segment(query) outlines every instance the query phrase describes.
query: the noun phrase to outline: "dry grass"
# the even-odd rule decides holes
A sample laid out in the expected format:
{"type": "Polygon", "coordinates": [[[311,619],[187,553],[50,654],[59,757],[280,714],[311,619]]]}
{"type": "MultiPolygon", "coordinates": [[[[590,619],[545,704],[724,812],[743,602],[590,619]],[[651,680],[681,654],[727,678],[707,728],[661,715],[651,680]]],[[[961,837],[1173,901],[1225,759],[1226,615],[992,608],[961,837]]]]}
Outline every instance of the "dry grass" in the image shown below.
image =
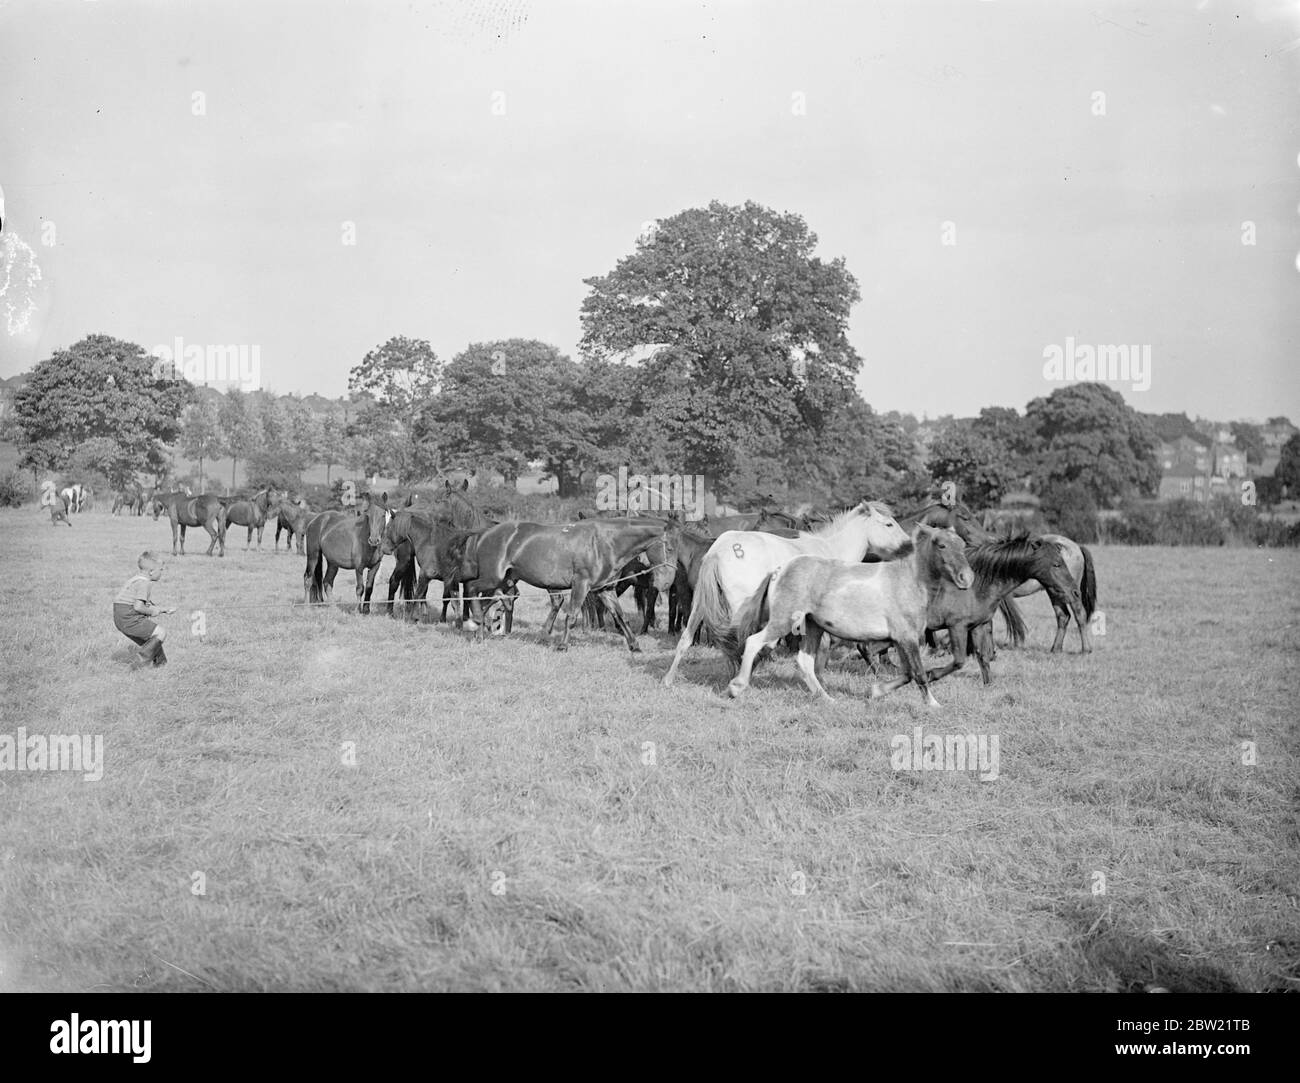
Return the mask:
{"type": "MultiPolygon", "coordinates": [[[[672,646],[661,632],[633,657],[613,634],[588,633],[565,655],[536,642],[542,602],[523,601],[513,640],[475,644],[448,630],[299,607],[303,558],[231,549],[226,559],[177,558],[154,593],[179,607],[165,671],[129,672],[109,603],[142,548],[166,546],[166,524],[88,514],[67,530],[30,510],[0,512],[14,589],[4,596],[5,732],[103,733],[107,773],[98,784],[64,773],[0,772],[0,989],[75,990],[1123,990],[1151,982],[1178,990],[1279,989],[1298,985],[1295,664],[1300,555],[1292,551],[1100,549],[1096,554],[1108,633],[1093,656],[1048,657],[1050,609],[1041,595],[1026,601],[1031,648],[999,654],[992,688],[981,688],[976,666],[936,686],[943,710],[927,713],[913,689],[869,705],[859,661],[832,660],[826,684],[838,701],[827,710],[809,699],[787,657],[765,667],[742,702],[723,700],[724,664],[711,650],[693,651],[675,689],[659,686],[672,646]],[[1002,777],[892,771],[888,740],[921,724],[930,732],[998,734],[1002,777]],[[206,608],[207,642],[191,639],[183,613],[206,608]],[[1241,765],[1241,741],[1257,742],[1258,766],[1241,765]],[[344,742],[355,742],[356,767],[341,762],[344,742]],[[1093,894],[1093,871],[1105,872],[1107,893],[1093,894]],[[207,894],[192,894],[193,873],[204,873],[207,894]]],[[[351,601],[351,573],[341,574],[336,597],[351,601]]]]}

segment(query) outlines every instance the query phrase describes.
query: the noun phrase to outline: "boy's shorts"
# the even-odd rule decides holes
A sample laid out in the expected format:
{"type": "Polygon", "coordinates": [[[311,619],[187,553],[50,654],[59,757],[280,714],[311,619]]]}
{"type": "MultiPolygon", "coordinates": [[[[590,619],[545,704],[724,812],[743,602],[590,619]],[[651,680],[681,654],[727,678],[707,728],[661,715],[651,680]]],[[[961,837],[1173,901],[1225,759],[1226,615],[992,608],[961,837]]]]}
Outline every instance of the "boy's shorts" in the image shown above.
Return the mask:
{"type": "Polygon", "coordinates": [[[154,621],[134,610],[133,606],[122,603],[114,603],[114,622],[117,628],[129,638],[138,644],[142,645],[152,637],[157,627],[154,621]]]}

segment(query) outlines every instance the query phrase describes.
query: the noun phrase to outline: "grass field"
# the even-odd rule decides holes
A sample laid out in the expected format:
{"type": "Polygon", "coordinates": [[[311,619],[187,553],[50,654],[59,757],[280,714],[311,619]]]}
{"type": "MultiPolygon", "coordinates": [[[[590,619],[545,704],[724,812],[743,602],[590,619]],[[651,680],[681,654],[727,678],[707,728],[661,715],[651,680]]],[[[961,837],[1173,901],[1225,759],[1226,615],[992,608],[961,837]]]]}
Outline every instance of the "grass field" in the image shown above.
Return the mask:
{"type": "MultiPolygon", "coordinates": [[[[56,528],[33,508],[0,511],[12,585],[3,603],[4,733],[102,733],[105,774],[95,783],[69,771],[0,771],[0,990],[1131,990],[1152,984],[1178,991],[1295,989],[1300,982],[1296,708],[1300,553],[1288,550],[1096,549],[1105,632],[1094,655],[1049,656],[1051,611],[1042,594],[1025,600],[1029,648],[1000,652],[987,690],[974,665],[935,687],[942,709],[927,712],[913,688],[868,704],[861,662],[833,658],[826,668],[831,707],[812,702],[785,656],[760,670],[746,699],[723,699],[726,668],[713,650],[693,650],[674,689],[659,686],[672,646],[662,631],[631,656],[613,634],[586,633],[563,655],[536,641],[544,605],[534,594],[521,601],[513,639],[474,643],[448,629],[301,606],[303,558],[244,550],[237,531],[226,559],[206,558],[197,537],[154,589],[159,604],[182,607],[169,619],[168,668],[133,673],[110,601],[144,547],[168,548],[167,523],[88,514],[56,528]],[[998,736],[1000,774],[893,770],[889,741],[920,726],[928,733],[998,736]],[[192,638],[187,613],[202,609],[208,635],[192,638]],[[1254,743],[1258,762],[1243,765],[1243,741],[1254,743]]],[[[343,572],[335,598],[351,603],[351,573],[343,572]]]]}

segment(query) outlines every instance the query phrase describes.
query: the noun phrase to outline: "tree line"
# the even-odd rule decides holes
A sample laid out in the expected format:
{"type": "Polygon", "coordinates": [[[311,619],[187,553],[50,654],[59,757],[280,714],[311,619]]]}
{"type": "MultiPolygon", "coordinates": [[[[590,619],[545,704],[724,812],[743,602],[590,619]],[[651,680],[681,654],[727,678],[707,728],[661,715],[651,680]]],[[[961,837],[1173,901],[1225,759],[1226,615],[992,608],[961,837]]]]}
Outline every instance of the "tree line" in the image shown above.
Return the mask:
{"type": "Polygon", "coordinates": [[[847,338],[848,316],[861,291],[842,259],[822,260],[805,220],[751,203],[735,206],[714,202],[658,221],[607,274],[587,279],[577,360],[538,340],[516,339],[472,344],[445,362],[424,339],[396,336],[367,353],[349,372],[349,398],[340,412],[316,412],[299,400],[257,392],[204,396],[184,381],[157,377],[155,361],[140,346],[97,333],[39,363],[15,398],[14,431],[25,466],[43,470],[96,470],[119,486],[139,472],[165,474],[172,449],[201,465],[227,457],[244,464],[247,484],[293,487],[307,468],[318,464],[419,483],[451,471],[496,471],[510,484],[535,464],[557,481],[561,496],[583,496],[598,475],[625,465],[639,473],[703,474],[716,495],[742,505],[772,493],[788,503],[851,504],[866,495],[905,504],[927,497],[939,481],[954,480],[964,501],[981,508],[1026,485],[1049,500],[1107,507],[1157,491],[1159,426],[1101,383],[1067,384],[1017,409],[987,406],[975,417],[928,426],[923,451],[915,417],[874,411],[854,388],[863,361],[847,338]]]}

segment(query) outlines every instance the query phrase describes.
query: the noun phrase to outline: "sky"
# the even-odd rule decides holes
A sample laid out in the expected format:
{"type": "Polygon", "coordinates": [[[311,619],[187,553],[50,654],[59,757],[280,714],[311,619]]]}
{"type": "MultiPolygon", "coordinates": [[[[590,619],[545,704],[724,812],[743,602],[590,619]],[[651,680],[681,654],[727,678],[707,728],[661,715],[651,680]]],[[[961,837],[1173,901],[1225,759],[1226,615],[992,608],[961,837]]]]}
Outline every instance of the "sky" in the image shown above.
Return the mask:
{"type": "Polygon", "coordinates": [[[92,332],[140,343],[256,345],[262,386],[276,392],[344,394],[349,369],[394,334],[426,339],[447,360],[473,342],[536,337],[576,356],[584,278],[610,272],[649,221],[710,202],[752,200],[806,219],[825,258],[843,257],[862,290],[848,332],[864,363],[857,386],[875,409],[969,416],[988,404],[1021,408],[1088,370],[1045,371],[1050,357],[1128,345],[1150,368],[1111,383],[1135,409],[1228,419],[1300,414],[1300,0],[1181,0],[1149,4],[976,0],[754,2],[474,0],[396,3],[301,0],[0,0],[0,183],[6,204],[0,246],[0,376],[11,376],[92,332]]]}

